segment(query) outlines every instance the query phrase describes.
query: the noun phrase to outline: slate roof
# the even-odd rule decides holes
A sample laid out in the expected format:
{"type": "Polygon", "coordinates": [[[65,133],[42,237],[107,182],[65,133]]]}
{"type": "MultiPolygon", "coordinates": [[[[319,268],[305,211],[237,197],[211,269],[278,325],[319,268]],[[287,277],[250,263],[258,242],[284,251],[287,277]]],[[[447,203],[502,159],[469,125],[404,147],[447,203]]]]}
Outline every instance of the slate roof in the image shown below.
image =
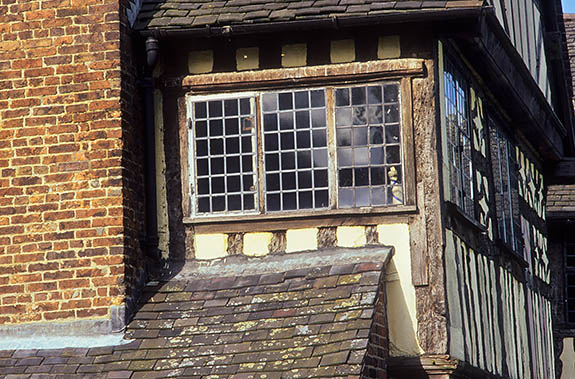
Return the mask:
{"type": "Polygon", "coordinates": [[[153,29],[190,29],[211,26],[305,20],[334,17],[372,16],[388,12],[401,12],[417,10],[436,10],[466,7],[479,7],[483,6],[483,0],[347,0],[285,0],[281,1],[265,0],[231,0],[213,1],[205,0],[201,1],[181,0],[144,0],[135,26],[136,30],[153,29]]]}
{"type": "Polygon", "coordinates": [[[127,330],[126,337],[133,338],[133,342],[121,346],[85,349],[32,350],[0,351],[0,376],[25,378],[64,374],[70,377],[147,378],[172,376],[201,377],[208,375],[239,378],[259,377],[266,373],[268,377],[360,376],[362,367],[374,362],[373,353],[385,355],[386,336],[382,272],[385,262],[374,259],[357,263],[343,263],[258,274],[194,279],[175,279],[150,283],[144,288],[143,303],[127,330]]]}

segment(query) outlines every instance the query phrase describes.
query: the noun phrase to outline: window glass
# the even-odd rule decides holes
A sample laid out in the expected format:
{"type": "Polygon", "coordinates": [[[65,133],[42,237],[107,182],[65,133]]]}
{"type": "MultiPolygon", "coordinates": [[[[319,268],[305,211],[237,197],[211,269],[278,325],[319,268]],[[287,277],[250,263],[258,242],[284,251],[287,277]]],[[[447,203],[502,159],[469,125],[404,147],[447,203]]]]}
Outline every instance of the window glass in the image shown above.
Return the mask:
{"type": "Polygon", "coordinates": [[[198,213],[237,212],[254,210],[256,194],[255,182],[255,172],[253,162],[255,154],[254,142],[255,132],[255,125],[254,100],[250,98],[236,98],[221,100],[199,101],[193,102],[193,131],[195,138],[193,145],[195,156],[195,175],[196,205],[198,213]]]}

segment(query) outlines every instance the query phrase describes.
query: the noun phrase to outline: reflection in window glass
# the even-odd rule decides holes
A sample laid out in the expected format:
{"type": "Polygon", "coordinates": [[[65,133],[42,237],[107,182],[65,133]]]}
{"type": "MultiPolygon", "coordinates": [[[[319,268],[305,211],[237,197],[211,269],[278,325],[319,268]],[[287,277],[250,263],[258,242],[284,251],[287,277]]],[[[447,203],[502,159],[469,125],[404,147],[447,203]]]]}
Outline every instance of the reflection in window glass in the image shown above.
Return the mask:
{"type": "Polygon", "coordinates": [[[324,90],[299,90],[294,92],[267,93],[262,96],[262,101],[264,148],[265,186],[266,210],[273,211],[327,208],[329,204],[328,183],[327,179],[328,173],[327,124],[324,90]]]}
{"type": "Polygon", "coordinates": [[[335,110],[338,176],[338,204],[340,208],[397,204],[403,204],[403,190],[401,156],[401,144],[398,88],[398,84],[387,84],[335,89],[335,110]]]}
{"type": "Polygon", "coordinates": [[[196,209],[197,213],[238,212],[254,210],[256,194],[253,164],[255,154],[254,141],[255,133],[254,122],[255,118],[254,109],[254,100],[250,98],[236,98],[221,100],[198,101],[193,104],[193,128],[195,139],[193,144],[195,159],[195,173],[196,209]]]}
{"type": "Polygon", "coordinates": [[[469,89],[466,81],[461,74],[450,61],[446,60],[444,75],[444,92],[447,131],[448,157],[447,156],[450,172],[451,184],[451,192],[455,203],[470,217],[474,217],[473,196],[473,185],[470,128],[469,121],[469,115],[468,96],[469,89]]]}

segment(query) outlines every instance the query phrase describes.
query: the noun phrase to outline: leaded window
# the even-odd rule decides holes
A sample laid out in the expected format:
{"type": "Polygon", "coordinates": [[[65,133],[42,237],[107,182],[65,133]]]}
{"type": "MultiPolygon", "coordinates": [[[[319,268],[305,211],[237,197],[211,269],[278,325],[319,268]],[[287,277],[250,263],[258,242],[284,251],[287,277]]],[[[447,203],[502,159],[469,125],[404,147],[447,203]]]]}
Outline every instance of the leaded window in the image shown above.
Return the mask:
{"type": "Polygon", "coordinates": [[[385,206],[404,203],[400,94],[397,81],[354,86],[317,88],[189,97],[188,110],[190,116],[188,137],[191,193],[191,214],[197,216],[245,214],[344,208],[385,206]]]}
{"type": "Polygon", "coordinates": [[[470,128],[469,105],[469,87],[465,78],[450,60],[445,60],[444,77],[445,122],[447,126],[447,137],[448,163],[450,174],[451,200],[470,217],[474,218],[473,170],[472,159],[472,145],[470,128]]]}

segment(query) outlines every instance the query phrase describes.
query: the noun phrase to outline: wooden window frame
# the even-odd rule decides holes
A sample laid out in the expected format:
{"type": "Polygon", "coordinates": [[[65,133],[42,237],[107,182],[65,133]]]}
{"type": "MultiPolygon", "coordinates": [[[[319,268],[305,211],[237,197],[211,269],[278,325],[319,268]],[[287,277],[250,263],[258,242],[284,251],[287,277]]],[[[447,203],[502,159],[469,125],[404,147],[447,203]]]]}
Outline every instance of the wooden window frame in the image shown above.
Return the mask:
{"type": "MultiPolygon", "coordinates": [[[[186,96],[179,102],[180,114],[180,130],[182,173],[182,196],[184,216],[184,223],[193,225],[258,220],[289,219],[307,217],[319,218],[341,215],[360,215],[395,214],[415,211],[415,180],[412,114],[412,78],[425,75],[423,60],[417,59],[405,59],[397,62],[379,61],[308,67],[304,68],[262,70],[253,72],[194,75],[183,78],[182,86],[186,91],[186,96]],[[401,121],[404,203],[400,205],[390,205],[370,207],[319,210],[315,209],[254,214],[196,216],[190,210],[190,178],[187,115],[188,97],[202,95],[281,90],[300,88],[349,86],[390,81],[397,81],[401,100],[400,117],[401,121]]],[[[334,127],[334,121],[329,119],[334,116],[328,111],[328,129],[334,127]]],[[[335,140],[328,140],[328,148],[335,148],[335,140]]],[[[328,138],[333,138],[333,132],[328,134],[328,138]]],[[[329,182],[331,187],[338,184],[329,182]]],[[[261,113],[258,108],[257,115],[261,113]]],[[[261,120],[256,124],[261,125],[261,120]]]]}

